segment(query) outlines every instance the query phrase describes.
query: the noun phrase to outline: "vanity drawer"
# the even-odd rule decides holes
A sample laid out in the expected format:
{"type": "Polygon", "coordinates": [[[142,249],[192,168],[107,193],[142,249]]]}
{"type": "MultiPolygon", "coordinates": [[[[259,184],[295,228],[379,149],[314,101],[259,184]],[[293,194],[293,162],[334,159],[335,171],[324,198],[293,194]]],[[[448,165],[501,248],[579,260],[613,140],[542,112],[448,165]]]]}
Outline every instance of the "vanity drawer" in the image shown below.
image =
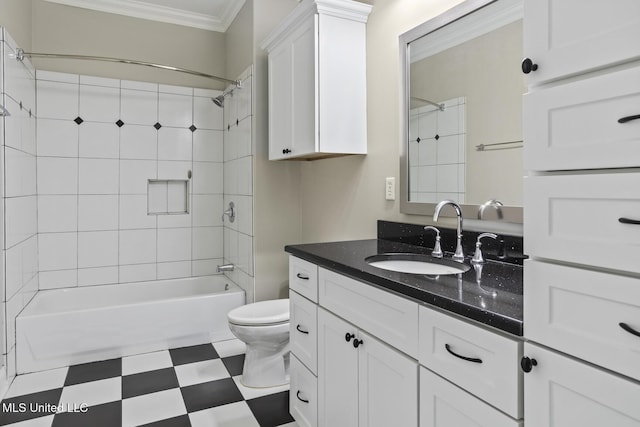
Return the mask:
{"type": "Polygon", "coordinates": [[[421,366],[420,371],[420,427],[518,427],[523,425],[522,421],[517,421],[513,419],[425,368],[421,366]]]}
{"type": "Polygon", "coordinates": [[[523,405],[521,389],[522,375],[519,364],[522,353],[522,343],[431,309],[420,306],[420,364],[428,368],[516,419],[522,418],[523,405]]]}
{"type": "Polygon", "coordinates": [[[526,337],[635,379],[640,381],[640,366],[637,361],[640,354],[640,337],[619,325],[623,324],[640,334],[640,284],[637,278],[628,277],[527,260],[524,269],[524,320],[526,337]]]}
{"type": "Polygon", "coordinates": [[[289,287],[310,300],[317,303],[318,299],[318,267],[314,264],[293,256],[289,256],[289,287]]]}
{"type": "Polygon", "coordinates": [[[418,303],[369,285],[349,278],[319,267],[319,304],[390,345],[400,350],[415,359],[418,353],[418,303]]]}
{"type": "Polygon", "coordinates": [[[289,294],[290,304],[290,349],[305,366],[317,375],[317,305],[293,291],[289,294]]]}
{"type": "Polygon", "coordinates": [[[524,208],[526,219],[524,223],[525,251],[530,256],[564,261],[636,273],[640,273],[640,225],[621,223],[619,219],[640,220],[640,172],[620,172],[618,173],[594,173],[578,175],[534,176],[525,179],[524,208]]]}
{"type": "Polygon", "coordinates": [[[607,74],[546,89],[533,91],[524,96],[523,106],[525,119],[523,125],[525,143],[524,148],[525,169],[538,171],[555,170],[633,167],[640,166],[640,119],[630,120],[619,124],[618,119],[633,117],[640,114],[640,66],[632,69],[607,74]]]}
{"type": "Polygon", "coordinates": [[[318,405],[317,378],[300,362],[293,353],[290,359],[290,393],[289,397],[290,413],[300,427],[317,427],[318,405]]]}

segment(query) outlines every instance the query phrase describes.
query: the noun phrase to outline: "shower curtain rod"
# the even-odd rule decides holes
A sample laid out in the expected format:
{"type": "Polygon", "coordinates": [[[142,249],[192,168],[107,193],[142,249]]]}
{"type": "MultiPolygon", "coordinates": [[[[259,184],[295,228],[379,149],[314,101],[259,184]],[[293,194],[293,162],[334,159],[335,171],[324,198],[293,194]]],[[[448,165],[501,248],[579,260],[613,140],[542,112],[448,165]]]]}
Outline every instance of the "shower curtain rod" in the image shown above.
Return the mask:
{"type": "Polygon", "coordinates": [[[441,111],[444,111],[445,109],[445,104],[443,103],[437,103],[426,99],[413,96],[411,96],[411,99],[426,103],[436,107],[441,111]]]}
{"type": "Polygon", "coordinates": [[[220,81],[234,85],[239,88],[242,84],[241,80],[234,80],[187,69],[171,66],[141,61],[107,57],[67,54],[40,53],[30,52],[26,52],[19,47],[16,52],[16,59],[22,62],[25,57],[36,58],[58,58],[65,59],[88,60],[129,64],[142,66],[179,72],[188,74],[220,81]]]}

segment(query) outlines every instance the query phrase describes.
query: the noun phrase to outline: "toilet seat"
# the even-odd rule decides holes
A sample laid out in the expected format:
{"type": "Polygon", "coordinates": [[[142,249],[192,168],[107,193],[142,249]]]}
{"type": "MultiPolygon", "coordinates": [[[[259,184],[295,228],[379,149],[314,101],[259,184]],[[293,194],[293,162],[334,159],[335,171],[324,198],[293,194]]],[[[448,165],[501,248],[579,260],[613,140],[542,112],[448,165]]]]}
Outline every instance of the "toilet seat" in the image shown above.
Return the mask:
{"type": "Polygon", "coordinates": [[[259,302],[245,305],[231,310],[228,314],[228,319],[230,323],[243,326],[265,326],[285,323],[289,322],[289,299],[279,299],[259,302]]]}

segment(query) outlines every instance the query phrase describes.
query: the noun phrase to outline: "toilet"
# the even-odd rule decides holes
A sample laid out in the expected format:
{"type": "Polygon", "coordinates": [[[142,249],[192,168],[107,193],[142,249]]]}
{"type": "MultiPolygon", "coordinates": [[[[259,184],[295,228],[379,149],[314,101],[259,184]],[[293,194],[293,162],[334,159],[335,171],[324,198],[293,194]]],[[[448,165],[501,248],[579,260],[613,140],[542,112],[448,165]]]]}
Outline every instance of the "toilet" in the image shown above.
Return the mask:
{"type": "Polygon", "coordinates": [[[228,314],[229,327],[232,333],[247,345],[241,383],[248,387],[260,388],[277,386],[289,383],[289,299],[280,299],[259,302],[245,305],[231,310],[228,314]]]}

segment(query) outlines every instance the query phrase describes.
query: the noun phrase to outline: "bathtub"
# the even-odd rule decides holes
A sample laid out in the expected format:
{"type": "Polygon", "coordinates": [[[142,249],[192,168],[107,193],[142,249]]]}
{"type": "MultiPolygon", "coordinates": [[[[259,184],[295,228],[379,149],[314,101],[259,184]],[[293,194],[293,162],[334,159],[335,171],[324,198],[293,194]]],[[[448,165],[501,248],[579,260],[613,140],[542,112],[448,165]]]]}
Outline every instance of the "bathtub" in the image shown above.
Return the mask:
{"type": "Polygon", "coordinates": [[[228,327],[227,315],[228,311],[245,303],[245,292],[224,276],[205,276],[202,277],[39,291],[33,299],[16,318],[16,347],[17,373],[25,373],[161,350],[234,338],[228,327]]]}

